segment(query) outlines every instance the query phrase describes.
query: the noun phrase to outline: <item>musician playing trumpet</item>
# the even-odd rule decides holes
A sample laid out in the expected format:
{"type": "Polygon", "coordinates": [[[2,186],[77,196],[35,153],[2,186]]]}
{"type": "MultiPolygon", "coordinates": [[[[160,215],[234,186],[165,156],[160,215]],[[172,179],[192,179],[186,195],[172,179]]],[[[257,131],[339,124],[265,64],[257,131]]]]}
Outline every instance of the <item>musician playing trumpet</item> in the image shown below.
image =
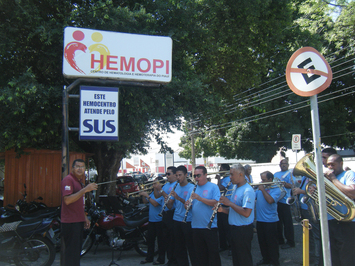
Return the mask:
{"type": "MultiPolygon", "coordinates": [[[[349,222],[344,222],[338,221],[328,214],[329,235],[331,254],[332,265],[338,265],[342,266],[349,265],[355,265],[355,254],[354,250],[355,244],[355,219],[349,222]]],[[[351,199],[355,199],[355,174],[352,170],[346,171],[343,170],[343,160],[341,156],[337,154],[329,155],[327,162],[328,171],[325,172],[324,176],[328,179],[342,192],[351,199]]],[[[334,207],[343,213],[347,213],[347,208],[343,205],[334,207]]]]}
{"type": "MultiPolygon", "coordinates": [[[[174,248],[175,250],[174,243],[175,243],[173,231],[173,217],[175,209],[175,206],[172,206],[172,208],[165,208],[163,212],[163,222],[164,240],[164,244],[166,247],[167,257],[168,261],[168,265],[176,264],[176,258],[174,254],[174,248]]],[[[166,201],[170,193],[173,189],[177,181],[176,172],[176,167],[171,166],[167,168],[166,175],[168,182],[162,187],[159,183],[155,185],[157,189],[154,189],[154,194],[156,198],[163,196],[166,201]]]]}
{"type": "MultiPolygon", "coordinates": [[[[192,214],[192,220],[191,225],[193,233],[193,241],[199,265],[208,266],[221,266],[221,261],[218,249],[217,217],[214,218],[211,229],[207,229],[206,227],[210,220],[210,218],[213,212],[213,208],[218,202],[220,198],[220,192],[218,186],[212,183],[207,181],[207,169],[203,166],[197,166],[195,169],[194,179],[196,180],[197,184],[195,193],[192,193],[192,188],[186,197],[192,200],[192,206],[190,211],[192,214]]],[[[185,208],[189,207],[189,201],[185,201],[185,208]]]]}
{"type": "Polygon", "coordinates": [[[241,164],[237,164],[230,167],[230,178],[232,182],[236,187],[230,198],[223,196],[221,196],[220,201],[223,205],[230,207],[228,208],[221,207],[218,211],[223,212],[228,214],[228,221],[230,226],[231,236],[231,245],[233,264],[235,266],[252,266],[253,264],[251,250],[251,244],[253,236],[254,207],[255,201],[255,193],[252,187],[247,182],[245,178],[245,169],[241,164]]]}
{"type": "Polygon", "coordinates": [[[187,181],[187,170],[185,166],[182,165],[177,167],[176,172],[177,180],[178,184],[175,190],[170,191],[172,197],[167,204],[167,206],[170,210],[175,203],[175,210],[173,218],[173,228],[175,243],[175,257],[177,258],[177,262],[179,266],[189,266],[189,262],[188,253],[189,255],[192,266],[197,266],[199,265],[196,257],[192,234],[191,221],[192,215],[190,211],[184,223],[183,221],[186,211],[184,207],[185,201],[188,200],[187,196],[190,190],[195,186],[187,181]]]}

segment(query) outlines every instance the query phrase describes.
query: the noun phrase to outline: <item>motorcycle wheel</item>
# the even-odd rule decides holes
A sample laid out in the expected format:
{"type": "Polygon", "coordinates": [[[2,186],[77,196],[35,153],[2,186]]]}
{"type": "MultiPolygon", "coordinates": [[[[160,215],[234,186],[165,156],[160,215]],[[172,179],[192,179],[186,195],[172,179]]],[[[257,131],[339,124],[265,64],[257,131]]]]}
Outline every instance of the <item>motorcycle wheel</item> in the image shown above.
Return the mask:
{"type": "MultiPolygon", "coordinates": [[[[138,240],[134,247],[137,253],[141,255],[142,256],[146,257],[147,256],[148,248],[147,242],[144,240],[147,239],[148,231],[146,227],[143,232],[144,238],[138,240]]],[[[158,254],[158,248],[157,239],[155,239],[155,245],[154,252],[154,256],[158,254]]]]}
{"type": "Polygon", "coordinates": [[[83,243],[81,251],[81,256],[85,256],[84,255],[89,252],[93,245],[95,241],[95,233],[92,232],[90,235],[87,233],[91,232],[88,230],[84,230],[83,241],[83,243]]]}
{"type": "Polygon", "coordinates": [[[48,239],[38,235],[35,236],[27,240],[20,245],[20,251],[15,259],[15,264],[22,266],[49,266],[53,264],[56,254],[54,244],[48,239]]]}

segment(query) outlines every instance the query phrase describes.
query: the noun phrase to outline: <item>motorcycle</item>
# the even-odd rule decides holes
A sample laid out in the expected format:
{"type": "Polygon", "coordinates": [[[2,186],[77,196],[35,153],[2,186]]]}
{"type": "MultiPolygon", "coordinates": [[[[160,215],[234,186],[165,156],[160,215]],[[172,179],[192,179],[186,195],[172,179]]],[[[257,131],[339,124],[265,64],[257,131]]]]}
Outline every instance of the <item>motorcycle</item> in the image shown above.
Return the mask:
{"type": "MultiPolygon", "coordinates": [[[[124,214],[117,211],[113,213],[108,213],[104,210],[100,209],[94,202],[88,212],[88,216],[91,221],[91,227],[84,232],[84,241],[82,247],[81,256],[84,256],[91,249],[94,244],[99,245],[101,242],[115,249],[122,251],[133,248],[142,256],[147,256],[147,250],[148,209],[147,206],[136,208],[128,214],[124,214]]],[[[158,252],[156,247],[155,252],[158,252]]]]}
{"type": "Polygon", "coordinates": [[[18,221],[7,223],[3,223],[0,227],[0,260],[9,263],[14,263],[17,265],[23,265],[50,266],[53,262],[56,254],[54,245],[51,239],[52,235],[54,234],[51,227],[52,223],[52,219],[45,218],[40,220],[18,221]]]}
{"type": "Polygon", "coordinates": [[[43,198],[41,197],[39,197],[34,201],[28,202],[27,203],[27,199],[26,184],[24,184],[24,193],[20,193],[23,195],[23,199],[19,199],[16,203],[16,209],[22,213],[23,214],[27,214],[36,212],[43,209],[47,209],[48,208],[45,204],[41,202],[37,202],[36,200],[43,200],[43,198]]]}

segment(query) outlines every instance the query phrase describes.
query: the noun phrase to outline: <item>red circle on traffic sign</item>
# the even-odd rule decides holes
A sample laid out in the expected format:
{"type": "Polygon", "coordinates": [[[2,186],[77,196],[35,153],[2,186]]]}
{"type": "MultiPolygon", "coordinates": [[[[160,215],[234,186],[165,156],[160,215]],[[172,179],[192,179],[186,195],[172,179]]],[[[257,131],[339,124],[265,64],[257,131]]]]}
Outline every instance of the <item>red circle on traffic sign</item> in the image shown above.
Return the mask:
{"type": "Polygon", "coordinates": [[[307,97],[315,95],[319,93],[328,88],[332,80],[332,71],[327,61],[317,50],[312,47],[304,47],[297,50],[291,57],[288,62],[286,69],[286,77],[287,83],[291,90],[298,95],[307,97]]]}

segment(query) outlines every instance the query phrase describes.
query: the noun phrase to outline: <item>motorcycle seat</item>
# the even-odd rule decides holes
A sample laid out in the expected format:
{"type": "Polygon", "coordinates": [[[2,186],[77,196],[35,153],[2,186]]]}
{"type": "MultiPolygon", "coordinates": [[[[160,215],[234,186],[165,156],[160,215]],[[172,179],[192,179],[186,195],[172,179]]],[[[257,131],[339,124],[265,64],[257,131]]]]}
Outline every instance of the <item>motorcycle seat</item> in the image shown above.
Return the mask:
{"type": "Polygon", "coordinates": [[[136,228],[134,227],[139,227],[145,223],[149,220],[149,217],[147,216],[139,220],[129,220],[125,218],[124,219],[125,224],[129,227],[136,228]]]}
{"type": "Polygon", "coordinates": [[[36,219],[40,219],[44,218],[53,217],[59,214],[57,210],[58,209],[52,210],[43,209],[33,213],[29,214],[21,215],[22,220],[27,221],[33,220],[36,219]]]}
{"type": "Polygon", "coordinates": [[[15,221],[17,222],[5,223],[1,226],[0,227],[0,233],[2,233],[11,231],[15,231],[20,223],[22,222],[20,221],[15,221]]]}

